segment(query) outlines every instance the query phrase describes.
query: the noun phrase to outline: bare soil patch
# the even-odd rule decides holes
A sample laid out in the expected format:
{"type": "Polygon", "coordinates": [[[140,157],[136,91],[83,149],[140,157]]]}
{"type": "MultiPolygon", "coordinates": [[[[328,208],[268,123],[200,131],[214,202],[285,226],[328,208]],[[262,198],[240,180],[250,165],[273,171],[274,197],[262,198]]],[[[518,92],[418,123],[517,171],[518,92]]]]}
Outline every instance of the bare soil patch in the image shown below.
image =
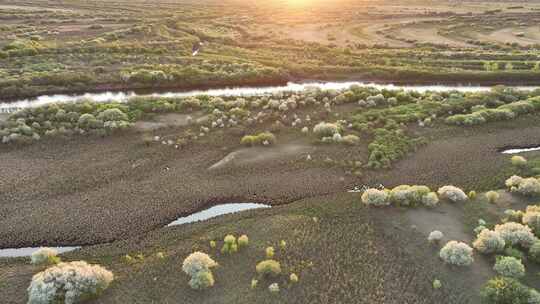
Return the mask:
{"type": "Polygon", "coordinates": [[[294,144],[284,144],[271,147],[260,147],[244,148],[230,153],[218,162],[209,167],[209,170],[231,169],[231,167],[248,165],[253,164],[258,164],[262,165],[268,162],[283,161],[298,159],[302,157],[305,158],[309,152],[314,150],[313,146],[294,144]]]}

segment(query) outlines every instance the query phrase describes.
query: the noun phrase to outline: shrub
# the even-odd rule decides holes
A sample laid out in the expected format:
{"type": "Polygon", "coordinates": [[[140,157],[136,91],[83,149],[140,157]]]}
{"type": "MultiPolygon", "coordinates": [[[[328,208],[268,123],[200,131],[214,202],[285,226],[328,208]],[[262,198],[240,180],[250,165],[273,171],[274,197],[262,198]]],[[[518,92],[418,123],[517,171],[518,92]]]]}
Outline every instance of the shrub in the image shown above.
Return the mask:
{"type": "Polygon", "coordinates": [[[348,145],[352,145],[350,146],[356,145],[360,142],[360,138],[358,136],[350,134],[350,135],[343,136],[340,141],[342,143],[348,145]]]}
{"type": "Polygon", "coordinates": [[[536,235],[540,235],[540,206],[527,206],[525,213],[524,213],[522,218],[523,224],[524,224],[530,227],[536,235]]]}
{"type": "Polygon", "coordinates": [[[313,130],[313,131],[317,137],[321,138],[328,137],[332,137],[336,134],[340,134],[341,132],[341,127],[337,124],[322,122],[321,122],[315,126],[313,130]]]}
{"type": "Polygon", "coordinates": [[[259,275],[264,276],[274,277],[280,274],[281,274],[281,270],[280,263],[274,260],[270,259],[259,262],[256,266],[256,271],[259,275]]]}
{"type": "Polygon", "coordinates": [[[255,289],[256,288],[258,284],[258,280],[254,279],[252,279],[251,284],[251,289],[255,289]]]}
{"type": "Polygon", "coordinates": [[[221,250],[222,254],[223,253],[229,254],[236,253],[238,249],[238,245],[236,239],[233,235],[226,235],[224,239],[224,244],[221,250]]]}
{"type": "Polygon", "coordinates": [[[505,181],[505,185],[509,188],[517,187],[522,182],[523,178],[519,176],[513,175],[505,181]]]}
{"type": "Polygon", "coordinates": [[[248,246],[249,240],[247,235],[243,235],[238,238],[238,247],[240,248],[248,246]]]}
{"type": "Polygon", "coordinates": [[[287,244],[285,240],[281,240],[280,243],[280,248],[281,250],[285,250],[286,248],[286,246],[287,244]]]}
{"type": "Polygon", "coordinates": [[[532,231],[530,227],[518,223],[512,222],[508,222],[501,225],[495,225],[494,231],[499,233],[502,238],[504,239],[507,246],[509,245],[513,246],[518,245],[522,246],[524,248],[528,248],[537,240],[532,231]]]}
{"type": "Polygon", "coordinates": [[[41,248],[33,253],[32,252],[31,259],[31,263],[36,265],[45,264],[56,264],[60,262],[60,258],[56,255],[58,254],[56,250],[49,248],[41,248]]]}
{"type": "Polygon", "coordinates": [[[472,190],[473,191],[470,191],[468,195],[469,199],[475,199],[477,195],[476,191],[472,190]]]}
{"type": "Polygon", "coordinates": [[[108,109],[103,111],[98,114],[97,119],[98,119],[104,122],[119,121],[128,121],[128,116],[118,108],[111,108],[113,109],[108,109]]]}
{"type": "Polygon", "coordinates": [[[529,291],[529,296],[528,303],[526,304],[540,304],[540,293],[536,290],[532,288],[530,288],[529,291]]]}
{"type": "Polygon", "coordinates": [[[525,286],[515,279],[504,277],[498,277],[488,281],[481,290],[481,296],[483,303],[490,304],[528,304],[531,297],[531,293],[528,287],[525,286]]]}
{"type": "Polygon", "coordinates": [[[267,247],[265,250],[265,254],[268,259],[272,259],[274,257],[275,253],[275,251],[273,247],[267,247]]]}
{"type": "Polygon", "coordinates": [[[200,290],[208,288],[213,286],[215,282],[214,279],[212,272],[208,270],[209,271],[200,271],[194,274],[189,282],[190,287],[193,289],[200,290]]]}
{"type": "Polygon", "coordinates": [[[510,221],[514,222],[521,223],[523,218],[524,213],[522,211],[518,210],[519,211],[509,209],[504,211],[505,216],[506,216],[504,220],[506,221],[510,221]]]}
{"type": "Polygon", "coordinates": [[[529,256],[531,260],[535,262],[540,264],[540,241],[537,241],[530,247],[529,252],[529,256]]]}
{"type": "Polygon", "coordinates": [[[430,189],[425,186],[414,186],[402,185],[394,188],[390,191],[389,197],[390,201],[391,201],[398,205],[406,206],[413,205],[417,205],[421,203],[424,196],[430,194],[430,189]]]}
{"type": "Polygon", "coordinates": [[[454,186],[449,185],[451,186],[444,186],[438,189],[438,193],[440,198],[443,199],[453,202],[463,202],[468,200],[468,196],[459,188],[454,186]]]}
{"type": "Polygon", "coordinates": [[[428,237],[428,241],[431,243],[438,243],[443,239],[444,235],[441,231],[435,230],[430,233],[428,237]]]}
{"type": "Polygon", "coordinates": [[[487,199],[489,203],[494,203],[499,199],[500,195],[495,191],[489,191],[485,193],[486,199],[487,199]]]}
{"type": "Polygon", "coordinates": [[[269,132],[263,132],[265,133],[260,133],[257,135],[248,135],[244,136],[241,140],[241,144],[245,146],[251,146],[260,145],[264,146],[273,145],[277,142],[275,135],[269,132]]]}
{"type": "Polygon", "coordinates": [[[524,157],[520,156],[515,156],[511,157],[511,163],[513,166],[520,167],[525,167],[527,165],[527,161],[524,157]]]}
{"type": "Polygon", "coordinates": [[[444,262],[452,265],[461,266],[469,266],[474,261],[473,256],[473,249],[465,243],[454,241],[450,241],[441,249],[439,255],[443,260],[444,262]]]}
{"type": "Polygon", "coordinates": [[[522,260],[517,259],[513,257],[498,257],[494,267],[494,270],[499,274],[505,277],[509,277],[519,279],[525,275],[525,268],[521,261],[522,260]]]}
{"type": "Polygon", "coordinates": [[[524,178],[517,176],[513,176],[507,179],[505,183],[507,187],[509,187],[511,192],[513,192],[528,196],[533,196],[540,195],[540,181],[534,177],[528,178],[524,178]]]}
{"type": "Polygon", "coordinates": [[[380,190],[373,188],[367,190],[362,194],[361,199],[363,203],[367,205],[380,206],[388,205],[390,204],[389,197],[388,193],[386,191],[380,190]]]}
{"type": "Polygon", "coordinates": [[[270,292],[274,293],[278,293],[280,290],[278,283],[274,283],[270,285],[269,286],[268,288],[270,292]]]}
{"type": "Polygon", "coordinates": [[[503,251],[505,246],[505,240],[501,237],[499,233],[487,229],[483,229],[478,235],[476,240],[473,243],[473,247],[477,250],[482,253],[487,254],[495,253],[503,251]]]}
{"type": "Polygon", "coordinates": [[[79,117],[78,122],[78,127],[85,130],[94,129],[96,129],[100,127],[100,123],[93,114],[84,114],[79,117]]]}
{"type": "Polygon", "coordinates": [[[104,290],[108,288],[114,277],[112,273],[99,265],[91,265],[83,261],[78,261],[67,263],[60,263],[41,272],[33,276],[32,280],[28,289],[29,299],[28,304],[42,304],[57,303],[59,300],[67,304],[75,303],[99,296],[104,290]]]}
{"type": "Polygon", "coordinates": [[[290,282],[294,284],[298,283],[299,279],[297,275],[295,273],[291,273],[289,278],[290,282]]]}
{"type": "Polygon", "coordinates": [[[434,207],[439,203],[439,199],[436,193],[435,192],[431,192],[422,197],[422,202],[425,206],[430,207],[434,207]]]}
{"type": "Polygon", "coordinates": [[[432,284],[433,288],[434,289],[436,290],[441,288],[442,286],[442,284],[440,280],[436,279],[435,279],[432,284]]]}
{"type": "Polygon", "coordinates": [[[200,272],[208,271],[212,268],[217,266],[218,264],[205,253],[197,251],[191,254],[183,261],[182,270],[187,274],[193,277],[200,272]]]}

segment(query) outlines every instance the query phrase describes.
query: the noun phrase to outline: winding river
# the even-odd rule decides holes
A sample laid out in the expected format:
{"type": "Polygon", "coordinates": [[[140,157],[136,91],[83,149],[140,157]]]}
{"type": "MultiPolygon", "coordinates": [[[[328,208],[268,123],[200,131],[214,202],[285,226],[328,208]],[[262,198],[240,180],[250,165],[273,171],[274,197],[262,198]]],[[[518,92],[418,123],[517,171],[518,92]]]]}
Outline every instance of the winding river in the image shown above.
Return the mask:
{"type": "MultiPolygon", "coordinates": [[[[99,102],[115,101],[124,102],[133,97],[140,96],[169,97],[186,97],[199,95],[218,96],[253,96],[286,91],[298,92],[310,87],[314,87],[324,89],[334,89],[338,90],[348,88],[352,85],[356,85],[364,87],[373,87],[379,89],[399,90],[424,92],[427,91],[446,91],[453,90],[463,92],[481,92],[490,90],[493,86],[455,85],[403,85],[381,84],[353,81],[349,82],[317,82],[295,83],[291,82],[283,86],[253,87],[241,87],[217,89],[185,91],[183,92],[160,92],[139,95],[132,91],[128,92],[112,92],[90,93],[71,95],[44,95],[34,98],[25,99],[9,102],[0,102],[0,113],[10,113],[28,107],[34,107],[54,103],[63,103],[72,102],[83,99],[89,99],[99,102]]],[[[513,88],[527,90],[539,88],[531,86],[513,86],[513,88]]]]}

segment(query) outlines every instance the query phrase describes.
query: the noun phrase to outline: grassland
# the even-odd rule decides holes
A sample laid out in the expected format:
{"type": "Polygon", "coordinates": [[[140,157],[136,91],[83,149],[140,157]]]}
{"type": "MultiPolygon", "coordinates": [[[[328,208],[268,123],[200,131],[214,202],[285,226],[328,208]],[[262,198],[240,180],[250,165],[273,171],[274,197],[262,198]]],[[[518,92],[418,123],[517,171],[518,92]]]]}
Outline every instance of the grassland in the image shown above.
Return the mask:
{"type": "Polygon", "coordinates": [[[538,39],[533,28],[539,17],[537,2],[526,2],[520,10],[510,3],[487,4],[479,2],[470,2],[458,7],[445,1],[436,4],[419,1],[400,5],[394,1],[336,2],[314,1],[309,7],[293,6],[288,1],[263,3],[206,1],[203,9],[195,2],[164,3],[155,6],[144,2],[59,2],[37,1],[20,4],[2,1],[0,40],[0,77],[0,91],[4,99],[15,98],[48,93],[106,90],[184,88],[233,85],[275,84],[293,80],[326,79],[352,79],[416,83],[533,83],[538,80],[538,39]],[[204,43],[196,57],[191,55],[198,43],[204,43]]]}

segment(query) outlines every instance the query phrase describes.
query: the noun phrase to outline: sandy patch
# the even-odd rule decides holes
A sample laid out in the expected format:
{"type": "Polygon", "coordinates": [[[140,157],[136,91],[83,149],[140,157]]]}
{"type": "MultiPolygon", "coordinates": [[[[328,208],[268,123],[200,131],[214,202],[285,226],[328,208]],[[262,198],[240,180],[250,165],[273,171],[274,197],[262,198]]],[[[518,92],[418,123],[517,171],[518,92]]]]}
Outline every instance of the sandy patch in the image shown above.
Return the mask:
{"type": "Polygon", "coordinates": [[[314,147],[305,145],[291,144],[281,145],[271,147],[262,147],[244,148],[230,153],[222,159],[208,168],[210,170],[214,170],[259,163],[265,163],[290,159],[300,156],[314,150],[314,147]]]}

